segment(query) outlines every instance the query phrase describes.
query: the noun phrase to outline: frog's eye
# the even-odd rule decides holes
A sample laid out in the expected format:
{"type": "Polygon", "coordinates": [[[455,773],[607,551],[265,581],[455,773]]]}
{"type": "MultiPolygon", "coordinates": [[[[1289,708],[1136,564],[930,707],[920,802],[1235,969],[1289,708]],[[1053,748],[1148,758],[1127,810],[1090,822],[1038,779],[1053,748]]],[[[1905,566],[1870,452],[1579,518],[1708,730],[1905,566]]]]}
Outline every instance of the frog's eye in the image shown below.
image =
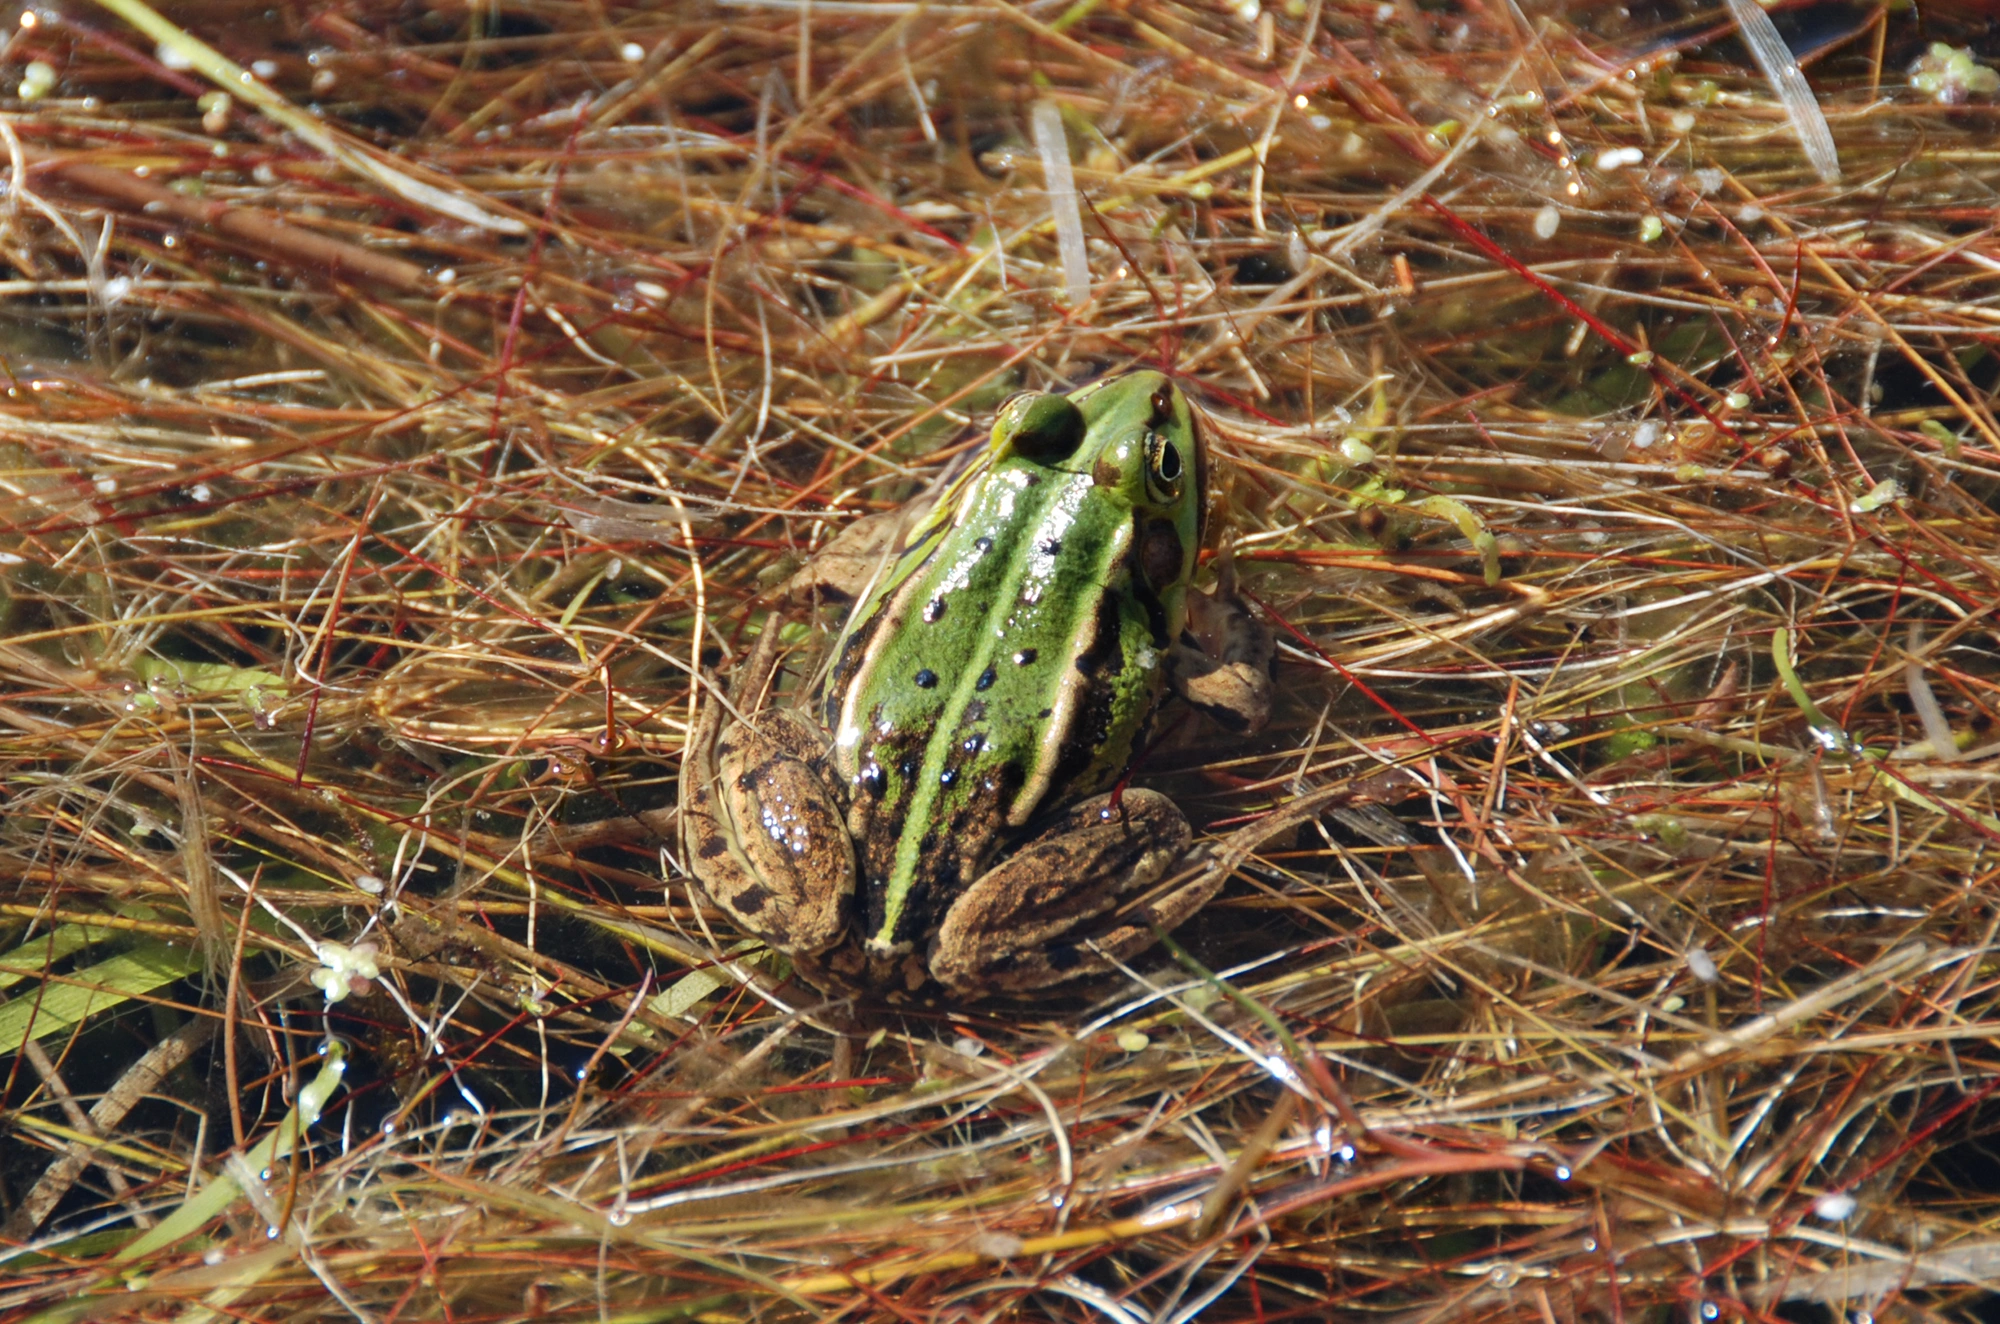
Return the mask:
{"type": "Polygon", "coordinates": [[[992,444],[996,452],[1017,454],[1042,464],[1051,464],[1067,458],[1075,452],[1084,439],[1086,424],[1082,412],[1068,397],[1046,393],[1029,392],[1015,395],[1002,405],[993,427],[992,444]]]}
{"type": "Polygon", "coordinates": [[[1148,432],[1146,439],[1146,477],[1149,497],[1158,502],[1166,503],[1176,500],[1181,492],[1186,472],[1184,459],[1179,448],[1174,442],[1159,434],[1148,432]]]}

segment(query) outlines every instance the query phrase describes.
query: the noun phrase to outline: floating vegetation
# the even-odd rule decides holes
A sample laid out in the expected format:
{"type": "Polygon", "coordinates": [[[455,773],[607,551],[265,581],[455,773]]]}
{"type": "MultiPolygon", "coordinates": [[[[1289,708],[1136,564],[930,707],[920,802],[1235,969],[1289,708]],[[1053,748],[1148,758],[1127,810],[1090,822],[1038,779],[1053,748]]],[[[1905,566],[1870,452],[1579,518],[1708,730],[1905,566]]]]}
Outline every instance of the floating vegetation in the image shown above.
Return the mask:
{"type": "Polygon", "coordinates": [[[9,1319],[1512,1320],[1991,1319],[1997,1273],[2000,762],[2000,448],[1997,50],[1971,6],[1189,4],[262,5],[113,3],[20,9],[0,53],[0,299],[0,1316],[9,1319]],[[948,483],[1008,397],[1141,366],[1170,371],[1205,412],[1213,533],[1199,587],[1239,586],[1278,638],[1278,708],[1248,737],[1169,704],[1130,777],[1180,804],[1226,887],[1201,915],[1115,977],[1020,1004],[829,1000],[687,887],[674,795],[699,674],[733,675],[760,636],[778,641],[780,703],[816,682],[844,607],[790,592],[839,533],[948,483]]]}

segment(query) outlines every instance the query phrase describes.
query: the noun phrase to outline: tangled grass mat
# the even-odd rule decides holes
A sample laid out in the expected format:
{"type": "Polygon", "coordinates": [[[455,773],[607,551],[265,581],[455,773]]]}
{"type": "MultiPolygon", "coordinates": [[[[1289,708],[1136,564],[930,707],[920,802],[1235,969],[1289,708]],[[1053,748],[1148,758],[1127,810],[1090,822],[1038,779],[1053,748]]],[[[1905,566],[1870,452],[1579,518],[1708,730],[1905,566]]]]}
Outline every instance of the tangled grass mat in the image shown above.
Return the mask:
{"type": "MultiPolygon", "coordinates": [[[[1996,669],[2000,127],[1994,31],[1975,5],[1502,3],[848,2],[277,6],[63,1],[7,16],[0,246],[0,1319],[1431,1321],[1992,1320],[2000,1254],[1996,669]],[[896,508],[949,472],[1012,390],[1069,387],[1136,365],[1172,372],[1207,415],[1215,543],[1278,636],[1279,708],[1261,734],[1231,737],[1170,704],[1132,777],[1175,798],[1232,881],[1198,919],[1122,974],[1032,1001],[869,1007],[819,994],[687,888],[672,821],[695,668],[740,660],[789,573],[856,516],[896,508]]],[[[793,624],[795,688],[839,622],[832,610],[793,624]]]]}

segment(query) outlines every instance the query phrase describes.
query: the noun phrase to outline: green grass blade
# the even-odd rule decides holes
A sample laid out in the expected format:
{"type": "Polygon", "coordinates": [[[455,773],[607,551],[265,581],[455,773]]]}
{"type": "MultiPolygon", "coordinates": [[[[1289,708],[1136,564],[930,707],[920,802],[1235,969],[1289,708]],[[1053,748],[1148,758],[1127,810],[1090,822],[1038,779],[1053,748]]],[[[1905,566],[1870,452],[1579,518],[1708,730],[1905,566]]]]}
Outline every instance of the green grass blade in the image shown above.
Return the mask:
{"type": "MultiPolygon", "coordinates": [[[[196,972],[202,967],[199,955],[191,949],[149,940],[70,974],[48,977],[39,988],[21,993],[0,1006],[0,1055],[18,1053],[30,1038],[38,1039],[74,1026],[196,972]]],[[[12,965],[14,953],[6,961],[9,973],[30,973],[12,965]]],[[[37,956],[32,973],[39,974],[47,959],[37,956]]],[[[38,942],[16,952],[33,954],[38,942]]]]}

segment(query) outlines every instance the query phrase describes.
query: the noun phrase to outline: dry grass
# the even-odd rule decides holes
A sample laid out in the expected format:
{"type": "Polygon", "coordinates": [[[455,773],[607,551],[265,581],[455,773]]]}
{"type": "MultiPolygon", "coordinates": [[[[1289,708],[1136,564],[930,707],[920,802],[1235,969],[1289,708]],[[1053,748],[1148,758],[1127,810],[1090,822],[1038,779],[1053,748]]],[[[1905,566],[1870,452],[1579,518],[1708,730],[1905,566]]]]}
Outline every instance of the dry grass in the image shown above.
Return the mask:
{"type": "Polygon", "coordinates": [[[2000,115],[1989,92],[1909,77],[1929,42],[1983,41],[1970,15],[1806,5],[1776,16],[1809,62],[1842,173],[1821,179],[1726,12],[1298,0],[1259,19],[1169,0],[1076,5],[779,3],[624,8],[524,0],[502,7],[179,5],[172,18],[280,94],[217,101],[208,69],[80,3],[10,29],[5,86],[54,75],[4,117],[0,573],[0,1069],[0,1318],[1231,1320],[1991,1319],[2000,1252],[1996,726],[2000,115]],[[1148,362],[1181,373],[1212,415],[1223,519],[1244,581],[1283,638],[1279,717],[1249,743],[1172,712],[1139,770],[1242,864],[1219,902],[1123,980],[1019,1008],[825,1005],[693,899],[661,842],[697,648],[736,657],[780,576],[853,513],[891,508],[936,475],[1002,395],[1148,362]],[[1037,97],[1061,106],[1085,209],[1091,300],[1069,307],[1029,115],[1037,97]],[[380,976],[329,1005],[345,955],[367,943],[380,976]]]}

